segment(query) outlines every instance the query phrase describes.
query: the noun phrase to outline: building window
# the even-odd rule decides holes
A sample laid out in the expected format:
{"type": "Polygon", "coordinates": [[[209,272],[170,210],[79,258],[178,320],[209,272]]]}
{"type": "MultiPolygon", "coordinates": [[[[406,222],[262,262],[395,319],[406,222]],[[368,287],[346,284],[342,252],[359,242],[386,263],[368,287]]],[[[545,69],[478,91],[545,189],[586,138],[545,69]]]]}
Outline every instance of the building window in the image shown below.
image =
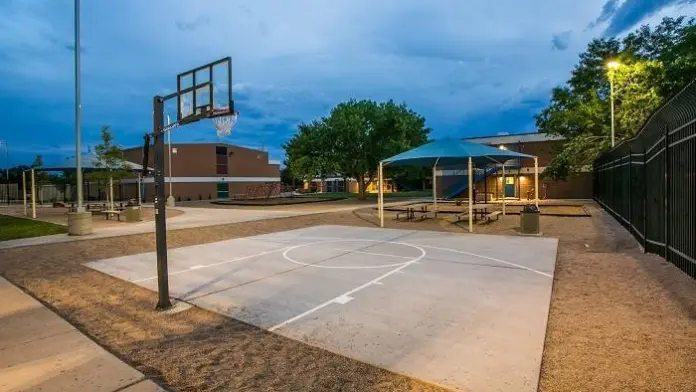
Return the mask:
{"type": "Polygon", "coordinates": [[[228,162],[227,147],[221,146],[216,146],[216,174],[223,175],[228,175],[228,162]]]}

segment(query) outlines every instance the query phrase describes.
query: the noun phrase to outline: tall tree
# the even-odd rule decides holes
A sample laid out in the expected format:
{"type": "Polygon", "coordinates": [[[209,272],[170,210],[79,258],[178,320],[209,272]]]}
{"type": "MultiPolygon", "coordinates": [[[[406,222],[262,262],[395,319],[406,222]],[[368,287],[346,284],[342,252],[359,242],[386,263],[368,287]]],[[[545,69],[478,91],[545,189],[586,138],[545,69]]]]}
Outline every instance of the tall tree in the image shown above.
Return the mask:
{"type": "Polygon", "coordinates": [[[580,58],[565,86],[553,88],[549,105],[535,117],[539,131],[566,137],[566,144],[543,173],[546,178],[563,179],[590,165],[597,156],[611,147],[610,80],[614,83],[616,143],[635,135],[646,120],[665,100],[696,77],[696,27],[693,19],[681,18],[665,18],[655,29],[645,25],[621,40],[614,38],[592,40],[580,58]],[[607,70],[606,63],[611,60],[616,60],[622,65],[616,70],[607,70]]]}
{"type": "Polygon", "coordinates": [[[425,127],[425,119],[410,109],[404,104],[397,104],[392,101],[379,103],[369,100],[349,100],[334,107],[328,117],[299,126],[297,134],[284,146],[287,155],[289,166],[296,175],[307,178],[330,174],[353,178],[358,182],[359,199],[364,199],[367,186],[376,178],[378,164],[380,160],[426,142],[429,129],[425,127]]]}

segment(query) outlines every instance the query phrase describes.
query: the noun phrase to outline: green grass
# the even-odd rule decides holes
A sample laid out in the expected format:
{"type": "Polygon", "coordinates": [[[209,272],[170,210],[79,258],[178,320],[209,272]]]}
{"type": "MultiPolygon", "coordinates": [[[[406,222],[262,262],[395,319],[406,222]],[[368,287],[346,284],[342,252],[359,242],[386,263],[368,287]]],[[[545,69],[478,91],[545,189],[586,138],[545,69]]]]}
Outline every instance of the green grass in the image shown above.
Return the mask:
{"type": "Polygon", "coordinates": [[[26,238],[65,233],[67,232],[67,227],[46,222],[39,221],[2,215],[0,215],[0,241],[15,239],[26,238]]]}
{"type": "MultiPolygon", "coordinates": [[[[432,197],[432,191],[402,191],[404,192],[385,193],[384,196],[385,199],[392,198],[421,198],[432,197]]],[[[327,192],[323,193],[319,193],[313,194],[310,196],[319,198],[326,197],[339,197],[357,199],[359,193],[339,192],[327,192]]],[[[366,196],[367,199],[377,199],[377,193],[367,193],[366,196]]]]}

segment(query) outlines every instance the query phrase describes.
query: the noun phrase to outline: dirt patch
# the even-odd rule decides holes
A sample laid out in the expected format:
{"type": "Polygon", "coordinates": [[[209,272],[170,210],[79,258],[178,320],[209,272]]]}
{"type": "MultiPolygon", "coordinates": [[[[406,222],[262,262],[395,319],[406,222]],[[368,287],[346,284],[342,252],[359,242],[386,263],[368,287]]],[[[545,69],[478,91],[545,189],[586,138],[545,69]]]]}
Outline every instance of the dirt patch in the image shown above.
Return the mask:
{"type": "MultiPolygon", "coordinates": [[[[182,391],[246,390],[285,391],[440,391],[444,389],[399,375],[273,334],[234,320],[195,308],[167,317],[152,310],[157,299],[154,293],[84,267],[82,263],[105,258],[154,250],[154,234],[140,234],[133,236],[81,241],[0,251],[0,273],[51,306],[61,315],[113,352],[153,378],[182,391]]],[[[541,224],[545,235],[561,238],[540,383],[540,391],[596,390],[609,391],[696,391],[696,326],[696,283],[676,268],[657,257],[642,254],[629,234],[605,214],[592,207],[592,218],[543,217],[541,224]]],[[[173,231],[167,234],[171,248],[323,224],[375,226],[377,221],[369,208],[354,213],[349,211],[173,231]]],[[[466,227],[431,219],[421,222],[398,222],[387,218],[386,225],[394,228],[465,232],[466,227]]],[[[476,225],[477,232],[513,234],[520,218],[508,216],[489,225],[476,225]]]]}

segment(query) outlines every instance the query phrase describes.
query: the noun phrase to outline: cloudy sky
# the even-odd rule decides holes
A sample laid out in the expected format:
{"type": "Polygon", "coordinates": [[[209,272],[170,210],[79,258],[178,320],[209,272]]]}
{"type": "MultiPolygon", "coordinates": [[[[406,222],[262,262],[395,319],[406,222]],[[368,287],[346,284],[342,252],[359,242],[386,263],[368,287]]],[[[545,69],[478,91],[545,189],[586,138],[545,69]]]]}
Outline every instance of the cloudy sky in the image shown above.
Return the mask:
{"type": "MultiPolygon", "coordinates": [[[[82,0],[82,61],[83,145],[97,145],[101,125],[110,124],[120,145],[139,146],[144,132],[151,128],[152,95],[170,92],[176,87],[176,74],[224,56],[232,56],[235,101],[241,117],[228,142],[268,149],[274,159],[283,159],[282,143],[294,133],[297,124],[326,114],[334,104],[349,98],[403,101],[426,118],[435,138],[535,131],[533,115],[546,105],[552,87],[565,81],[578,56],[592,37],[620,35],[637,25],[659,21],[663,16],[696,15],[696,0],[330,0],[118,0],[82,0]]],[[[8,143],[11,164],[29,163],[35,154],[42,154],[46,163],[74,154],[74,81],[73,0],[1,0],[0,5],[0,139],[8,143]]],[[[207,121],[177,129],[173,134],[173,141],[217,141],[212,124],[207,121]]]]}

